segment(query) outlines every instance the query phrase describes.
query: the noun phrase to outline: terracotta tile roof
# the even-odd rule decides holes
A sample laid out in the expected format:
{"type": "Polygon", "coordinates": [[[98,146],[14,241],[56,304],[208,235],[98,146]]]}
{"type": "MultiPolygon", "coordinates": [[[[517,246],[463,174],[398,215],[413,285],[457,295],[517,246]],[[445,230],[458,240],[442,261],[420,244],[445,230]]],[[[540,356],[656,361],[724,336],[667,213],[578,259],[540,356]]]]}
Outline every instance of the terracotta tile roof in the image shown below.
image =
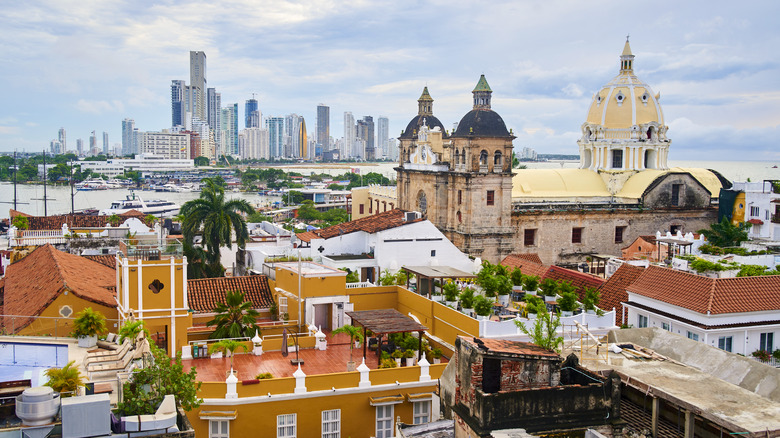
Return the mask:
{"type": "MultiPolygon", "coordinates": [[[[51,216],[31,216],[11,209],[11,216],[24,216],[28,218],[29,230],[54,230],[61,229],[65,222],[69,228],[94,228],[105,227],[108,223],[109,216],[103,215],[70,214],[51,216]]],[[[144,221],[145,215],[139,211],[135,210],[131,210],[118,216],[123,219],[134,217],[144,221]]]]}
{"type": "Polygon", "coordinates": [[[557,266],[551,266],[544,278],[550,278],[557,281],[568,281],[575,287],[580,300],[582,300],[584,296],[584,288],[589,287],[597,289],[606,281],[602,278],[594,275],[573,270],[557,266]]]}
{"type": "MultiPolygon", "coordinates": [[[[24,258],[8,267],[5,280],[4,297],[4,310],[6,315],[36,316],[57,298],[63,291],[67,290],[85,300],[107,306],[116,306],[115,291],[116,275],[115,270],[80,256],[59,251],[49,243],[37,248],[24,258]]],[[[31,322],[32,318],[21,320],[17,318],[14,325],[17,330],[23,328],[31,322]]]]}
{"type": "Polygon", "coordinates": [[[252,308],[268,308],[274,300],[269,286],[267,277],[262,275],[255,276],[223,277],[216,278],[194,279],[188,280],[187,291],[189,307],[197,312],[212,312],[218,302],[225,302],[226,291],[240,291],[244,293],[244,300],[252,302],[252,308]]]}
{"type": "Polygon", "coordinates": [[[624,263],[617,269],[609,279],[601,285],[599,289],[600,295],[600,301],[598,307],[606,311],[610,311],[614,308],[616,311],[616,324],[619,326],[623,324],[623,316],[621,303],[628,301],[628,295],[625,289],[632,283],[644,272],[644,268],[624,263]]]}
{"type": "Polygon", "coordinates": [[[500,264],[510,268],[520,268],[522,273],[525,275],[534,275],[540,278],[541,281],[547,273],[550,268],[542,264],[520,257],[513,257],[510,255],[505,258],[500,264]]]}
{"type": "Polygon", "coordinates": [[[473,338],[473,342],[482,350],[494,353],[538,357],[543,357],[546,359],[560,360],[560,356],[555,351],[546,349],[531,343],[499,339],[485,338],[473,338]]]}
{"type": "Polygon", "coordinates": [[[409,223],[422,221],[424,219],[416,219],[409,222],[405,222],[405,210],[394,209],[389,211],[384,212],[326,228],[297,234],[297,237],[303,241],[310,242],[311,240],[320,238],[325,239],[345,234],[361,231],[368,233],[375,233],[400,226],[409,223]]]}
{"type": "Polygon", "coordinates": [[[116,255],[86,255],[81,257],[83,257],[93,261],[101,264],[115,270],[116,268],[116,255]]]}
{"type": "Polygon", "coordinates": [[[636,281],[627,288],[628,291],[703,314],[721,314],[780,310],[780,276],[765,276],[713,279],[685,272],[650,265],[636,281]]]}
{"type": "Polygon", "coordinates": [[[500,264],[509,267],[514,267],[518,266],[517,263],[528,262],[535,263],[540,265],[544,264],[537,253],[514,253],[506,256],[500,264]]]}

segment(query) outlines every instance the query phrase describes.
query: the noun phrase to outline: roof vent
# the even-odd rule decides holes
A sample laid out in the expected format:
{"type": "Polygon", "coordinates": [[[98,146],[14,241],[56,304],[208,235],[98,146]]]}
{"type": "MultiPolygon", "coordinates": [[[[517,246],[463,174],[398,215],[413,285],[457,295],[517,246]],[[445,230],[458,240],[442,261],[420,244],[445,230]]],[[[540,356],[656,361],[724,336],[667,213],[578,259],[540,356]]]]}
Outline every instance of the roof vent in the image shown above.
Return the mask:
{"type": "Polygon", "coordinates": [[[39,426],[52,422],[60,407],[60,393],[55,393],[51,387],[42,386],[25,389],[23,393],[16,397],[16,416],[21,419],[24,426],[39,426]]]}
{"type": "Polygon", "coordinates": [[[404,222],[411,222],[420,218],[421,218],[421,213],[416,211],[411,211],[409,212],[405,212],[405,218],[404,222]]]}

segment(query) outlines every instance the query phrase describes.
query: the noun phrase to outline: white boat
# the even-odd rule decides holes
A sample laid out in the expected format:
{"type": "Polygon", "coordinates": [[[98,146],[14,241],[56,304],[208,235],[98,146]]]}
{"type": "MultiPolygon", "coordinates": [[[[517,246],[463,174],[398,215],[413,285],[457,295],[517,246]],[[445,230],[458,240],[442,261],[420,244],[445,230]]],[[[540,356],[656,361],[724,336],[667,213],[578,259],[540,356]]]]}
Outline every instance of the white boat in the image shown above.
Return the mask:
{"type": "Polygon", "coordinates": [[[103,178],[91,178],[76,184],[76,189],[81,191],[100,190],[106,190],[112,187],[109,186],[103,178]]]}
{"type": "Polygon", "coordinates": [[[99,215],[105,215],[122,214],[132,210],[137,210],[146,215],[152,215],[158,217],[171,217],[178,214],[180,209],[179,205],[171,201],[161,200],[158,199],[146,201],[134,194],[126,196],[128,199],[113,201],[109,209],[100,210],[99,215]]]}

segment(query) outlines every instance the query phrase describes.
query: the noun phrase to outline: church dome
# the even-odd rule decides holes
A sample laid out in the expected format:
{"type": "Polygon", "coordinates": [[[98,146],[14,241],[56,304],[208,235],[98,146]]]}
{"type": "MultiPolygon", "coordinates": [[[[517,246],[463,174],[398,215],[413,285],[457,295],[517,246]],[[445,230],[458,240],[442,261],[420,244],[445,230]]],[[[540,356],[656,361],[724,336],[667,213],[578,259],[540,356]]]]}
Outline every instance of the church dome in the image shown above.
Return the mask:
{"type": "Polygon", "coordinates": [[[442,133],[447,133],[446,132],[442,123],[439,119],[432,115],[417,115],[409,122],[406,128],[399,137],[401,139],[407,139],[416,138],[423,123],[432,129],[436,127],[439,127],[442,133]]]}
{"type": "Polygon", "coordinates": [[[655,94],[649,86],[637,78],[633,70],[633,56],[627,39],[621,58],[621,64],[620,73],[595,94],[588,111],[586,123],[592,125],[598,125],[606,129],[629,129],[633,127],[653,123],[664,126],[664,119],[662,110],[658,100],[660,95],[655,94]]]}
{"type": "Polygon", "coordinates": [[[458,137],[474,136],[481,137],[510,137],[511,135],[508,131],[504,122],[499,114],[489,109],[474,109],[470,111],[461,119],[453,136],[458,137]]]}

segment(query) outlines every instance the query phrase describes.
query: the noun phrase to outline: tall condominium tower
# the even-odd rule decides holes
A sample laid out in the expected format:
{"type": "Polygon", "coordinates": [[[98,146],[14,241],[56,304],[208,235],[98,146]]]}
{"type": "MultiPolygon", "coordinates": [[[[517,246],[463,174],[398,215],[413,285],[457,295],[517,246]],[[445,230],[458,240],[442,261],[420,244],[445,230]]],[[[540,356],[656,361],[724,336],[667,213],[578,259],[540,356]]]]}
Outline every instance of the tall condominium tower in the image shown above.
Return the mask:
{"type": "Polygon", "coordinates": [[[187,108],[186,105],[187,100],[186,96],[187,88],[186,84],[184,80],[173,80],[171,86],[172,127],[185,126],[187,108]]]}
{"type": "Polygon", "coordinates": [[[298,136],[298,157],[305,159],[310,159],[308,145],[308,141],[305,121],[302,116],[297,120],[299,121],[298,136]]]}
{"type": "Polygon", "coordinates": [[[258,109],[258,102],[254,97],[247,100],[245,104],[245,128],[260,128],[260,117],[258,109]]]}
{"type": "Polygon", "coordinates": [[[66,131],[64,127],[63,127],[59,129],[58,134],[58,140],[61,145],[61,146],[63,153],[67,152],[66,131]]]}
{"type": "Polygon", "coordinates": [[[122,122],[122,155],[128,155],[132,154],[137,153],[135,148],[134,135],[135,123],[133,119],[125,118],[122,122]]]}
{"type": "Polygon", "coordinates": [[[205,52],[199,51],[190,51],[190,105],[189,110],[194,117],[198,117],[202,120],[207,120],[206,99],[207,86],[206,71],[206,57],[205,52]]]}
{"type": "Polygon", "coordinates": [[[89,139],[89,155],[94,156],[99,155],[100,151],[97,146],[97,139],[95,131],[92,131],[90,136],[89,139]]]}
{"type": "Polygon", "coordinates": [[[357,122],[357,130],[356,137],[362,141],[364,146],[363,158],[366,160],[374,160],[376,156],[375,154],[374,131],[374,126],[373,117],[369,116],[363,116],[365,117],[357,122]]]}
{"type": "Polygon", "coordinates": [[[341,158],[356,157],[353,150],[355,142],[355,120],[353,114],[350,112],[344,112],[344,138],[341,146],[340,155],[341,158]]]}
{"type": "Polygon", "coordinates": [[[215,88],[207,88],[207,102],[208,106],[207,123],[214,137],[214,142],[217,146],[221,144],[221,93],[216,92],[215,88]]]}
{"type": "Polygon", "coordinates": [[[104,156],[109,154],[109,140],[108,133],[104,131],[103,134],[103,152],[104,156]]]}
{"type": "Polygon", "coordinates": [[[266,120],[266,127],[269,133],[269,147],[271,159],[275,160],[283,157],[284,120],[282,117],[268,117],[266,120]]]}
{"type": "Polygon", "coordinates": [[[86,155],[84,153],[83,140],[79,138],[79,139],[76,140],[76,144],[78,156],[82,156],[86,155]]]}
{"type": "Polygon", "coordinates": [[[376,144],[377,148],[376,157],[387,157],[389,154],[388,148],[389,132],[389,122],[388,118],[384,116],[380,116],[377,121],[377,142],[376,144]]]}
{"type": "Polygon", "coordinates": [[[322,151],[330,149],[329,118],[329,107],[324,104],[319,104],[317,107],[317,118],[316,135],[317,151],[315,151],[315,155],[321,155],[322,151]]]}
{"type": "Polygon", "coordinates": [[[290,114],[285,117],[284,132],[285,149],[284,154],[286,157],[297,158],[308,158],[305,154],[301,156],[301,151],[306,151],[306,144],[301,145],[301,129],[304,129],[303,138],[306,139],[305,128],[305,123],[303,123],[303,117],[296,114],[290,114]]]}
{"type": "Polygon", "coordinates": [[[222,108],[221,113],[221,138],[222,144],[221,153],[227,155],[238,155],[238,104],[234,103],[222,108]]]}

